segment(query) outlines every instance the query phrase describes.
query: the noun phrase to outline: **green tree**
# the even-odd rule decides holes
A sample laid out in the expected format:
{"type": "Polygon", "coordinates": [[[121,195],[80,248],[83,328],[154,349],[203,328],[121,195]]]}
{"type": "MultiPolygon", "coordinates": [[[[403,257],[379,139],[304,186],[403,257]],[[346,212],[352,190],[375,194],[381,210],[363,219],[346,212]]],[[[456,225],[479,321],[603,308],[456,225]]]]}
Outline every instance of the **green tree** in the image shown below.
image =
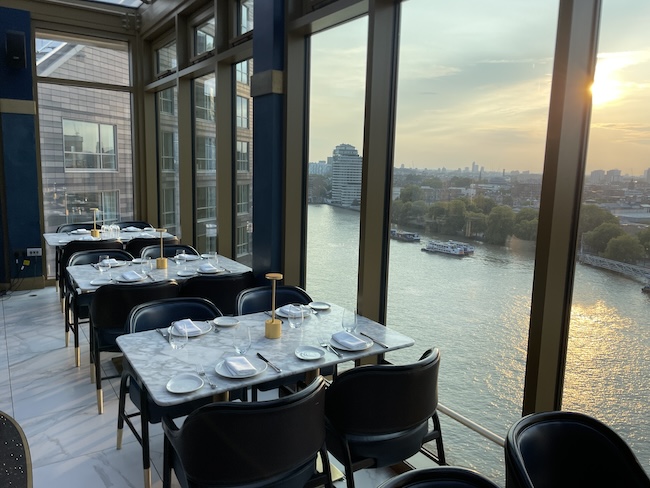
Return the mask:
{"type": "Polygon", "coordinates": [[[628,234],[624,234],[610,240],[603,255],[605,258],[628,263],[634,264],[645,255],[645,250],[643,246],[639,241],[637,237],[628,234]]]}
{"type": "Polygon", "coordinates": [[[607,210],[601,208],[596,205],[588,204],[583,204],[581,209],[578,230],[578,236],[580,236],[584,233],[594,230],[600,225],[604,223],[619,223],[618,218],[616,217],[607,210]]]}
{"type": "Polygon", "coordinates": [[[535,218],[530,220],[521,220],[515,223],[513,234],[518,238],[523,240],[532,241],[536,240],[537,234],[538,224],[538,220],[539,219],[535,218]]]}
{"type": "Polygon", "coordinates": [[[523,208],[515,215],[515,222],[518,223],[522,221],[529,221],[538,219],[538,210],[531,208],[523,208]]]}
{"type": "Polygon", "coordinates": [[[487,197],[483,195],[477,195],[472,201],[473,211],[479,211],[487,216],[491,211],[497,204],[492,198],[487,197]]]}
{"type": "Polygon", "coordinates": [[[429,177],[422,181],[422,186],[427,186],[433,188],[441,188],[444,186],[443,182],[440,178],[436,177],[429,177]]]}
{"type": "Polygon", "coordinates": [[[391,222],[399,225],[402,221],[404,213],[404,203],[399,199],[397,199],[392,202],[391,207],[391,222]]]}
{"type": "Polygon", "coordinates": [[[469,227],[469,235],[472,236],[482,235],[487,228],[488,215],[480,212],[472,212],[468,211],[466,214],[466,227],[469,227]]]}
{"type": "Polygon", "coordinates": [[[508,236],[512,235],[515,221],[515,213],[510,206],[501,205],[493,208],[488,217],[488,222],[485,234],[486,242],[499,245],[504,245],[508,236]]]}
{"type": "Polygon", "coordinates": [[[586,251],[597,254],[601,254],[605,251],[610,240],[624,234],[624,232],[619,224],[608,222],[599,225],[598,227],[593,230],[583,234],[583,243],[586,247],[586,251]]]}
{"type": "Polygon", "coordinates": [[[408,185],[401,189],[400,194],[400,199],[404,202],[414,202],[419,200],[423,200],[424,196],[423,190],[417,185],[408,185]]]}
{"type": "Polygon", "coordinates": [[[454,176],[449,180],[449,187],[464,188],[469,188],[472,183],[472,179],[468,177],[464,177],[454,176]]]}
{"type": "Polygon", "coordinates": [[[638,232],[637,237],[639,241],[643,246],[645,250],[645,256],[648,257],[650,256],[650,228],[638,232]]]}
{"type": "Polygon", "coordinates": [[[465,204],[461,199],[456,199],[449,202],[448,206],[447,217],[442,228],[444,233],[452,235],[463,231],[465,227],[465,217],[466,209],[465,204]]]}

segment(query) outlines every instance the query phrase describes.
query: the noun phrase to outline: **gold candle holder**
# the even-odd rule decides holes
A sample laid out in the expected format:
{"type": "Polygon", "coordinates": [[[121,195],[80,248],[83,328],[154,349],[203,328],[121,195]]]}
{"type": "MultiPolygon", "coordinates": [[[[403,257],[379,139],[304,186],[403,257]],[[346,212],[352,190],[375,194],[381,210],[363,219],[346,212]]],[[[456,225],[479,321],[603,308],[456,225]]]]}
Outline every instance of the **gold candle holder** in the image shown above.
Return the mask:
{"type": "Polygon", "coordinates": [[[96,238],[100,237],[100,232],[98,228],[97,230],[96,223],[96,212],[100,209],[96,208],[92,208],[93,214],[93,228],[91,231],[91,237],[96,238]]]}
{"type": "Polygon", "coordinates": [[[156,260],[156,267],[159,269],[167,269],[168,265],[167,260],[164,256],[163,233],[167,231],[166,229],[159,228],[155,230],[160,233],[160,256],[156,260]]]}
{"type": "Polygon", "coordinates": [[[264,276],[272,282],[272,296],[271,319],[267,319],[265,322],[265,337],[272,339],[276,339],[281,337],[282,328],[282,324],[281,320],[276,318],[275,314],[276,306],[276,282],[284,278],[281,273],[268,273],[264,276]]]}

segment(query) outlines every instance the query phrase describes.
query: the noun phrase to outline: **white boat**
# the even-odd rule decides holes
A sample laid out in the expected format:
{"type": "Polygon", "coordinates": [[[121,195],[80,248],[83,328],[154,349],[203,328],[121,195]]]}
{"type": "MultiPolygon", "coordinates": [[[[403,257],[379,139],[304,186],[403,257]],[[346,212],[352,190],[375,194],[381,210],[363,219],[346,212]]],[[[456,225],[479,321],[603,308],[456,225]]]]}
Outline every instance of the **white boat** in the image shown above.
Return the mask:
{"type": "Polygon", "coordinates": [[[463,242],[450,240],[449,243],[455,245],[460,246],[463,250],[465,255],[472,254],[473,254],[475,249],[474,246],[472,246],[468,244],[463,242]]]}
{"type": "Polygon", "coordinates": [[[461,257],[465,255],[465,253],[462,247],[458,245],[454,244],[450,241],[447,242],[432,240],[427,242],[426,246],[421,249],[423,251],[433,253],[439,253],[451,255],[461,257]]]}
{"type": "Polygon", "coordinates": [[[391,228],[390,234],[390,238],[406,242],[420,242],[420,238],[419,234],[413,232],[399,231],[391,228]]]}

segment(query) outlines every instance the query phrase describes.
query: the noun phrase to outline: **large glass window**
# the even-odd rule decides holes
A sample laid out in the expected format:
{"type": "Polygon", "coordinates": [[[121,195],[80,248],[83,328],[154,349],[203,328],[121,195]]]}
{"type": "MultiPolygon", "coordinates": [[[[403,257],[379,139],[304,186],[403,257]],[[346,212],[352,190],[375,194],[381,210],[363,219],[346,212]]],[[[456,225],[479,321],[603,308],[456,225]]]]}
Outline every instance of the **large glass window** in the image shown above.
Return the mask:
{"type": "Polygon", "coordinates": [[[201,252],[216,251],[217,205],[216,172],[217,167],[216,154],[215,92],[215,74],[210,74],[193,81],[194,89],[194,149],[195,169],[194,173],[195,183],[195,246],[201,252]]]}
{"type": "Polygon", "coordinates": [[[250,146],[248,141],[236,141],[236,161],[237,171],[247,172],[250,171],[249,146],[250,146]]]}
{"type": "Polygon", "coordinates": [[[176,41],[173,41],[155,51],[156,61],[156,68],[158,74],[163,74],[169,71],[175,70],[177,65],[176,41]]]}
{"type": "Polygon", "coordinates": [[[180,236],[179,168],[178,161],[178,117],[175,110],[171,113],[166,110],[171,106],[173,110],[177,105],[177,87],[172,87],[159,92],[156,97],[157,103],[158,164],[160,205],[159,211],[161,215],[161,224],[170,233],[180,236]]]}
{"type": "Polygon", "coordinates": [[[236,100],[236,124],[238,128],[243,128],[245,129],[249,127],[249,98],[242,96],[237,95],[236,100]]]}
{"type": "MultiPolygon", "coordinates": [[[[39,117],[44,226],[45,232],[53,232],[62,223],[93,222],[93,208],[100,208],[98,216],[105,222],[133,219],[133,164],[130,79],[128,43],[75,37],[38,31],[36,35],[35,46],[39,117]],[[113,84],[114,89],[106,88],[113,84]]],[[[52,276],[54,272],[53,255],[47,254],[47,275],[52,276]]]]}
{"type": "Polygon", "coordinates": [[[240,0],[240,16],[238,30],[240,35],[253,30],[254,3],[254,0],[240,0]]]}
{"type": "Polygon", "coordinates": [[[212,18],[195,29],[195,40],[194,55],[199,55],[205,52],[212,51],[215,47],[215,19],[212,18]]]}
{"type": "MultiPolygon", "coordinates": [[[[421,351],[432,345],[441,349],[440,402],[503,437],[510,425],[521,415],[524,374],[534,268],[534,252],[545,145],[558,9],[558,1],[525,5],[513,0],[501,2],[497,10],[492,3],[465,1],[447,3],[413,0],[402,3],[396,133],[392,201],[387,325],[418,339],[421,351]]],[[[448,462],[475,468],[495,480],[503,477],[503,449],[443,416],[442,420],[448,462]]],[[[412,350],[390,355],[396,362],[412,359],[412,350]]]]}
{"type": "Polygon", "coordinates": [[[366,70],[367,18],[362,18],[312,36],[311,47],[309,146],[309,198],[308,219],[306,289],[313,296],[329,297],[334,302],[352,309],[356,308],[359,235],[364,106],[366,70]]]}
{"type": "Polygon", "coordinates": [[[642,292],[642,287],[649,284],[650,216],[647,205],[650,195],[648,140],[646,130],[650,117],[645,107],[650,106],[650,94],[647,83],[650,78],[650,37],[644,20],[650,15],[648,2],[636,1],[622,3],[610,0],[603,3],[595,80],[592,90],[593,102],[582,207],[578,232],[580,247],[573,291],[563,402],[563,409],[579,411],[594,416],[614,428],[629,444],[646,470],[650,474],[650,421],[647,414],[650,386],[650,365],[647,360],[650,347],[650,329],[648,325],[648,295],[642,292]]]}
{"type": "Polygon", "coordinates": [[[252,243],[253,189],[252,175],[253,161],[251,152],[253,136],[253,110],[253,105],[247,77],[244,82],[238,73],[246,73],[250,76],[253,72],[253,60],[247,60],[233,66],[233,79],[236,95],[236,125],[233,143],[234,151],[232,164],[236,178],[236,192],[233,203],[236,207],[235,216],[235,243],[237,260],[247,265],[252,265],[252,243]]]}

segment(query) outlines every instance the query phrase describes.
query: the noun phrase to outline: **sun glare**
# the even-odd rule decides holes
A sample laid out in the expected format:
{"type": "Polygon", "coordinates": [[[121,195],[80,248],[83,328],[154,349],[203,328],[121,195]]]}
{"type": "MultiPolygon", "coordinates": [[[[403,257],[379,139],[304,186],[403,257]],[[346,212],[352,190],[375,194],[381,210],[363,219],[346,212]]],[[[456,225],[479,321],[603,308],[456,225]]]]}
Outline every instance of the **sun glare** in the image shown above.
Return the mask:
{"type": "Polygon", "coordinates": [[[614,101],[623,97],[623,82],[621,79],[621,71],[626,67],[635,63],[633,57],[628,53],[610,53],[599,55],[595,73],[594,82],[591,87],[592,99],[593,105],[603,105],[614,101]]]}

